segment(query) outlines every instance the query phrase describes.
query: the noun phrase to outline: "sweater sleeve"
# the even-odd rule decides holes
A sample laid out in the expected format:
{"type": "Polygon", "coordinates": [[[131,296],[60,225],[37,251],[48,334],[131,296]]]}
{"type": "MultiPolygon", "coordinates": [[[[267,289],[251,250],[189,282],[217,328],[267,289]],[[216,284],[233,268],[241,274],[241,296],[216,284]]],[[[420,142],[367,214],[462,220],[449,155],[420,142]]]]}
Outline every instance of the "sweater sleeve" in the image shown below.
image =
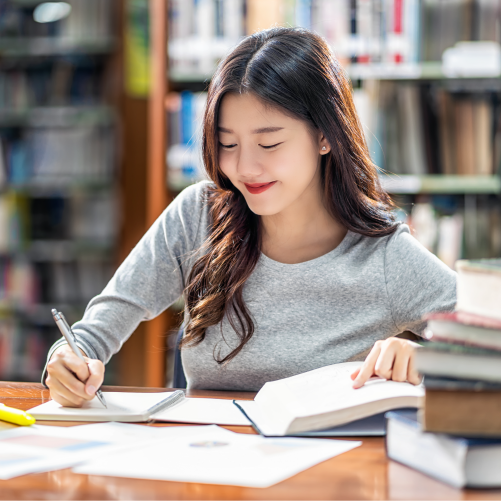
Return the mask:
{"type": "Polygon", "coordinates": [[[387,240],[385,256],[385,278],[393,319],[399,332],[409,330],[421,336],[427,324],[423,319],[423,315],[432,312],[445,312],[454,310],[456,299],[456,273],[418,242],[411,234],[407,225],[401,225],[393,235],[387,240]]]}
{"type": "MultiPolygon", "coordinates": [[[[99,359],[106,364],[135,330],[141,321],[153,319],[174,303],[184,290],[194,252],[203,243],[204,227],[207,223],[207,208],[204,202],[207,182],[201,182],[186,189],[173,201],[149,229],[120,266],[103,291],[92,299],[87,306],[83,318],[72,326],[78,346],[91,358],[99,359]]],[[[63,337],[51,347],[47,358],[47,362],[55,350],[66,342],[63,337]]],[[[46,381],[46,366],[42,375],[42,382],[46,381]]]]}

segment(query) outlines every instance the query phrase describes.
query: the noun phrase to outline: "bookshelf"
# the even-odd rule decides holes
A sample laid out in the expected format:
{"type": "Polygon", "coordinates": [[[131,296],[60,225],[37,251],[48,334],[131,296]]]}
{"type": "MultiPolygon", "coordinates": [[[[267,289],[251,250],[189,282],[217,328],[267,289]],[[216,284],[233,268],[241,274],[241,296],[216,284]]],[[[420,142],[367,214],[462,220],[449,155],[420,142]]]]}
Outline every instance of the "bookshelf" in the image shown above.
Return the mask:
{"type": "MultiPolygon", "coordinates": [[[[0,378],[8,380],[38,381],[50,344],[60,336],[49,311],[53,306],[63,311],[70,322],[80,319],[90,298],[99,293],[113,273],[118,249],[119,204],[118,173],[119,109],[114,91],[114,70],[120,42],[114,21],[120,8],[119,0],[70,0],[70,14],[43,24],[34,21],[34,11],[44,2],[32,0],[6,0],[0,4],[0,357],[0,378]]],[[[108,369],[107,382],[115,382],[116,368],[113,362],[108,369]]]]}

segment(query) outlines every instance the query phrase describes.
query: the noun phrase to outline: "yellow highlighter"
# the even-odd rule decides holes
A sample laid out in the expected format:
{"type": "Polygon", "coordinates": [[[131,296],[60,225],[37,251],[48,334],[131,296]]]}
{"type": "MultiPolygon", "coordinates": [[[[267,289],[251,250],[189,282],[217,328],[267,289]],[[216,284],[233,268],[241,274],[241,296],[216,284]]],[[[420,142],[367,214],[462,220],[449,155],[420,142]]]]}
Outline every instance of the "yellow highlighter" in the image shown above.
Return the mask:
{"type": "Polygon", "coordinates": [[[31,425],[35,423],[35,418],[28,413],[24,411],[10,407],[3,405],[5,404],[0,403],[0,420],[6,421],[12,423],[19,425],[27,426],[31,425]]]}

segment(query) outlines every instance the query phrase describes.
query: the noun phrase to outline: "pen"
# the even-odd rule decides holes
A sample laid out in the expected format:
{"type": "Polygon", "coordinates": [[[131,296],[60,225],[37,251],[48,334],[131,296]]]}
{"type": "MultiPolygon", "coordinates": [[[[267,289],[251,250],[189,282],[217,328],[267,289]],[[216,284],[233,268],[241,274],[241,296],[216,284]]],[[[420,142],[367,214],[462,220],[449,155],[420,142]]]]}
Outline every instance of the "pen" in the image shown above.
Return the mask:
{"type": "Polygon", "coordinates": [[[27,426],[31,425],[35,423],[35,418],[28,413],[24,411],[10,407],[6,406],[2,403],[0,403],[0,419],[5,421],[20,425],[27,426]]]}
{"type": "MultiPolygon", "coordinates": [[[[62,312],[57,312],[56,308],[51,310],[55,322],[64,337],[73,351],[80,360],[85,361],[75,341],[75,337],[71,329],[62,312]]],[[[96,390],[96,395],[105,408],[107,407],[104,397],[100,389],[96,390]]]]}

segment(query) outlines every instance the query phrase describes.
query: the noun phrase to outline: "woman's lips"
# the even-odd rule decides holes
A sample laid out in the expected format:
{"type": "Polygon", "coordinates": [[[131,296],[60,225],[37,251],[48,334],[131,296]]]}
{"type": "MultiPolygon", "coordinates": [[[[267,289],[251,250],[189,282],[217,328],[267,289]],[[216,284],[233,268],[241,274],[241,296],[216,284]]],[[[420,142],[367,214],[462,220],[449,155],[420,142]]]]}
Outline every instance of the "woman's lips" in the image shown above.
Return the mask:
{"type": "Polygon", "coordinates": [[[248,191],[252,194],[259,194],[265,191],[271,187],[277,182],[275,181],[267,183],[244,183],[248,191]]]}

